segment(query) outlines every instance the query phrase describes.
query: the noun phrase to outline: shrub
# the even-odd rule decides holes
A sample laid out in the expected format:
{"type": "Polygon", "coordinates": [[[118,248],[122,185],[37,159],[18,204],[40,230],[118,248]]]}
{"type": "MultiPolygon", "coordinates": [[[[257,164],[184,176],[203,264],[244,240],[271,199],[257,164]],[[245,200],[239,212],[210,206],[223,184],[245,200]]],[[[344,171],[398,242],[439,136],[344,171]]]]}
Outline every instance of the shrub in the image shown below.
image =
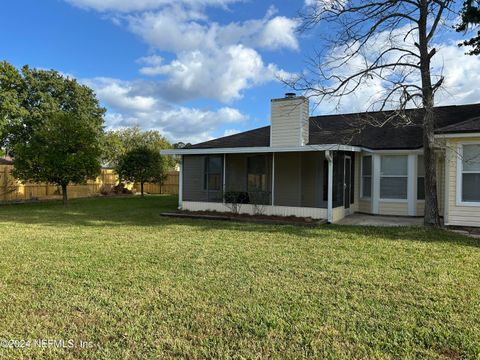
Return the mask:
{"type": "Polygon", "coordinates": [[[270,200],[270,192],[266,191],[256,190],[257,191],[252,191],[248,193],[249,197],[249,201],[251,205],[252,203],[254,214],[256,215],[260,215],[264,214],[266,205],[268,205],[270,200]]]}
{"type": "Polygon", "coordinates": [[[224,199],[227,207],[235,214],[239,214],[242,205],[245,204],[249,203],[249,199],[248,194],[247,192],[237,191],[227,191],[224,195],[224,199]]]}

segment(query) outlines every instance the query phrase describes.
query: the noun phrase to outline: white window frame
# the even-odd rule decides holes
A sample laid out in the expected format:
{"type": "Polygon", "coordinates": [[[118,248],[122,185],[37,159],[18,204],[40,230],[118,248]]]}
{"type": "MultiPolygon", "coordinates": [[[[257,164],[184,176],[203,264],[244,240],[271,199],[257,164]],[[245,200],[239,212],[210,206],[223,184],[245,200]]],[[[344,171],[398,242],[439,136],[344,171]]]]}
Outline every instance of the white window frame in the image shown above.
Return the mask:
{"type": "Polygon", "coordinates": [[[360,173],[360,198],[362,199],[369,200],[372,198],[373,188],[373,177],[374,179],[373,172],[373,156],[370,154],[366,155],[362,155],[360,160],[360,168],[361,166],[360,173]],[[364,187],[364,183],[363,178],[364,178],[363,171],[363,159],[367,157],[371,157],[371,174],[364,177],[370,177],[371,181],[370,180],[371,186],[370,195],[369,197],[365,196],[364,195],[363,191],[364,187]]]}
{"type": "Polygon", "coordinates": [[[408,154],[383,154],[381,155],[380,156],[380,160],[379,179],[378,177],[379,185],[379,201],[381,202],[402,203],[408,203],[409,196],[408,187],[409,172],[408,161],[408,154]],[[384,178],[405,178],[407,182],[407,195],[405,199],[386,198],[382,198],[381,195],[381,179],[384,178]],[[385,156],[401,156],[406,157],[407,161],[407,174],[405,175],[382,175],[381,172],[381,166],[382,158],[385,156]]]}
{"type": "MultiPolygon", "coordinates": [[[[457,173],[456,180],[456,206],[463,206],[480,207],[480,202],[464,201],[462,200],[462,196],[463,188],[462,190],[463,178],[463,149],[464,145],[480,145],[480,141],[473,141],[469,142],[465,141],[466,142],[459,143],[457,149],[457,160],[456,169],[457,173]]],[[[469,171],[464,173],[470,173],[475,174],[480,173],[479,171],[469,171]]]]}

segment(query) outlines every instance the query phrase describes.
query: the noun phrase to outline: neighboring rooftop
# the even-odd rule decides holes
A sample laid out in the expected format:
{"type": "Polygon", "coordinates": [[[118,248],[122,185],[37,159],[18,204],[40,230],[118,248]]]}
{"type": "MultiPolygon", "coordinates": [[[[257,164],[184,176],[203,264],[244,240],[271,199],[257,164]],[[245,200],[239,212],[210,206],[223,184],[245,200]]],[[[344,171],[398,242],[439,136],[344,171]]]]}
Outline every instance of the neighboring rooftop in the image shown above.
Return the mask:
{"type": "Polygon", "coordinates": [[[0,165],[12,165],[13,163],[12,158],[8,157],[0,157],[0,165]]]}
{"type": "MultiPolygon", "coordinates": [[[[328,115],[310,117],[308,145],[336,144],[358,146],[375,150],[388,149],[415,149],[423,147],[423,130],[421,126],[423,110],[419,109],[411,109],[405,111],[402,116],[393,111],[328,115]],[[372,127],[372,123],[379,124],[372,127]],[[409,123],[406,127],[405,122],[409,123]]],[[[471,132],[480,131],[480,104],[435,107],[435,126],[438,133],[471,132]]],[[[270,126],[264,127],[229,136],[219,138],[190,146],[189,149],[260,147],[270,146],[270,126]]]]}
{"type": "Polygon", "coordinates": [[[448,133],[463,133],[480,132],[480,116],[476,117],[468,120],[443,127],[437,130],[436,132],[441,134],[448,133]]]}

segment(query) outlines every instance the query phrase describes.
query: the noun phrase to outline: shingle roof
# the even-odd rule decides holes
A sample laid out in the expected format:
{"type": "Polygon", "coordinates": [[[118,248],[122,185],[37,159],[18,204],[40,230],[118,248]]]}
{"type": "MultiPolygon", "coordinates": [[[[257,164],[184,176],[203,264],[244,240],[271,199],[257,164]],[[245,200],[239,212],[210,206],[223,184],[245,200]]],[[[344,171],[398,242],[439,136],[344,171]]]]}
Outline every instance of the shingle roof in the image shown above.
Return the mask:
{"type": "MultiPolygon", "coordinates": [[[[359,146],[376,150],[387,149],[415,149],[423,147],[423,131],[421,124],[424,110],[418,109],[405,110],[403,117],[392,111],[318,116],[310,117],[309,138],[309,145],[336,144],[359,146]],[[381,125],[387,118],[392,118],[382,126],[371,126],[372,120],[381,125]],[[409,125],[405,127],[405,118],[409,120],[409,125]]],[[[435,127],[440,132],[444,132],[446,128],[448,132],[476,131],[480,130],[480,104],[467,105],[435,107],[435,127]]],[[[208,141],[190,146],[191,149],[250,147],[257,147],[270,146],[270,126],[267,126],[237,134],[208,141]]]]}
{"type": "Polygon", "coordinates": [[[463,133],[476,132],[480,132],[480,116],[475,118],[474,118],[458,123],[447,126],[441,128],[436,131],[438,133],[463,133]]]}

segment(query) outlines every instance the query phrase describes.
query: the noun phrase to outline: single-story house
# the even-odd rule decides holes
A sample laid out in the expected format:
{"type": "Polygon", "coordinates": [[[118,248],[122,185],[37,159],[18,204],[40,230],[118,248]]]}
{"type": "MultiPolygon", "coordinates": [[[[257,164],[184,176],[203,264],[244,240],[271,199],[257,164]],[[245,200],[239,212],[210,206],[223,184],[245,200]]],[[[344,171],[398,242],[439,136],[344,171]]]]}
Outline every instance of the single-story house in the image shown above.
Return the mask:
{"type": "MultiPolygon", "coordinates": [[[[263,212],[268,215],[310,217],[335,223],[347,215],[356,212],[371,214],[405,216],[422,216],[424,212],[424,185],[422,109],[407,110],[403,116],[391,111],[309,117],[309,102],[307,98],[289,93],[283,98],[271,100],[271,125],[193,145],[184,149],[164,150],[161,154],[182,156],[179,190],[179,209],[194,211],[230,211],[225,204],[224,192],[233,191],[247,193],[260,190],[269,195],[263,212]]],[[[435,136],[438,143],[437,156],[437,169],[439,204],[446,225],[480,226],[480,104],[471,105],[435,107],[435,136]]],[[[252,214],[255,206],[247,203],[239,211],[252,214]]]]}

